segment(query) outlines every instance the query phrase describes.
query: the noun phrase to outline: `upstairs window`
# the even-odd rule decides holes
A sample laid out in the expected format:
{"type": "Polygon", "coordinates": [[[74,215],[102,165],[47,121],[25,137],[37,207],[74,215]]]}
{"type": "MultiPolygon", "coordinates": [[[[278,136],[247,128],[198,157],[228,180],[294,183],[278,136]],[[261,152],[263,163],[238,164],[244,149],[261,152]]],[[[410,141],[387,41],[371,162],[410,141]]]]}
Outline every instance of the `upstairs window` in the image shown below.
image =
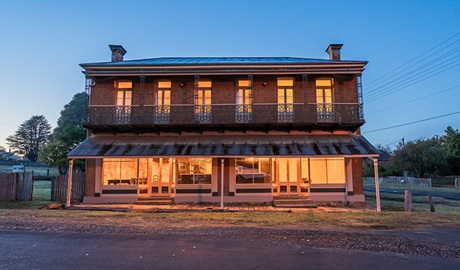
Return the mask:
{"type": "Polygon", "coordinates": [[[211,96],[212,82],[207,80],[198,80],[197,85],[195,96],[195,121],[202,123],[212,123],[212,117],[211,110],[212,112],[211,103],[211,96]]]}
{"type": "Polygon", "coordinates": [[[170,103],[171,97],[171,82],[169,81],[162,81],[158,82],[158,89],[157,93],[156,104],[159,106],[168,106],[172,103],[170,103]]]}
{"type": "Polygon", "coordinates": [[[212,82],[210,81],[198,81],[198,87],[195,99],[196,103],[196,105],[210,105],[211,103],[211,94],[212,82]]]}
{"type": "Polygon", "coordinates": [[[117,81],[116,80],[115,85],[118,90],[117,91],[117,96],[116,105],[119,106],[131,106],[132,104],[132,82],[128,81],[117,81]]]}
{"type": "Polygon", "coordinates": [[[278,105],[282,105],[283,106],[278,106],[279,112],[292,112],[293,108],[293,86],[294,82],[293,79],[285,78],[279,78],[278,81],[278,105]]]}
{"type": "Polygon", "coordinates": [[[323,112],[332,112],[332,102],[333,96],[332,98],[333,88],[333,79],[331,78],[321,78],[316,80],[316,96],[317,110],[323,112]]]}
{"type": "Polygon", "coordinates": [[[238,106],[238,112],[251,112],[252,98],[252,88],[251,81],[249,80],[238,80],[238,86],[237,97],[236,99],[237,105],[241,105],[243,106],[238,106]]]}

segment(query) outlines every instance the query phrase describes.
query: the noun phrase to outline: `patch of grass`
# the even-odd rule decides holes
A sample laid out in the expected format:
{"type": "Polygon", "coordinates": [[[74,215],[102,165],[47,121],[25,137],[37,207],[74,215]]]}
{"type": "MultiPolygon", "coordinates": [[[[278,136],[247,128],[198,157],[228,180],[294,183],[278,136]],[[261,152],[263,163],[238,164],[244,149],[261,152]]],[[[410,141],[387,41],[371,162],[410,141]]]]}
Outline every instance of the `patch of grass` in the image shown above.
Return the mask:
{"type": "Polygon", "coordinates": [[[51,198],[51,181],[41,180],[36,180],[35,179],[34,184],[32,199],[34,200],[43,201],[50,200],[51,198]]]}

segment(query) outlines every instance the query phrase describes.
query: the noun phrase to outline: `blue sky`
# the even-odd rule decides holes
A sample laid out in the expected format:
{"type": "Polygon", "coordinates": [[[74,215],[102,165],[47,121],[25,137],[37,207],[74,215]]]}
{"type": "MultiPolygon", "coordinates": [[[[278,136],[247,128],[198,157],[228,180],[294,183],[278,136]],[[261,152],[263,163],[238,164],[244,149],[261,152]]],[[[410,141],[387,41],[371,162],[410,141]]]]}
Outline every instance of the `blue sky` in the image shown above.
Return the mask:
{"type": "Polygon", "coordinates": [[[69,102],[75,93],[84,91],[84,77],[78,64],[110,60],[109,44],[122,44],[128,52],[124,59],[132,59],[171,56],[283,56],[327,58],[325,50],[330,43],[343,43],[342,59],[370,61],[363,75],[366,124],[361,131],[373,143],[393,146],[404,137],[406,141],[443,134],[448,125],[460,130],[460,114],[383,131],[367,133],[365,132],[460,111],[460,58],[460,0],[337,1],[272,1],[268,0],[188,1],[42,1],[0,0],[0,93],[3,114],[0,118],[0,146],[7,147],[5,138],[14,133],[18,126],[33,115],[44,115],[53,127],[64,105],[69,102]],[[434,70],[440,73],[432,77],[422,72],[434,70]],[[397,85],[391,85],[392,80],[402,76],[397,85]],[[432,57],[415,65],[414,64],[436,52],[432,57]],[[393,92],[383,97],[379,93],[393,92]]]}

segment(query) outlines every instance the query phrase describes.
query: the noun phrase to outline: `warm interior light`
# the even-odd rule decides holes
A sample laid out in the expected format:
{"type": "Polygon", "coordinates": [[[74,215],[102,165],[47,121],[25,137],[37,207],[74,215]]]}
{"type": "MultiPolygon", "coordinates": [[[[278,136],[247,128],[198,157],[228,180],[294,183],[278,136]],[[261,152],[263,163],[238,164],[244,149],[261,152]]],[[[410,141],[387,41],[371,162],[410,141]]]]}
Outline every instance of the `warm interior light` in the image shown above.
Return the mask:
{"type": "Polygon", "coordinates": [[[117,88],[132,88],[132,82],[128,81],[118,81],[117,84],[117,88]]]}
{"type": "Polygon", "coordinates": [[[159,81],[158,84],[158,88],[171,88],[171,81],[159,81]]]}

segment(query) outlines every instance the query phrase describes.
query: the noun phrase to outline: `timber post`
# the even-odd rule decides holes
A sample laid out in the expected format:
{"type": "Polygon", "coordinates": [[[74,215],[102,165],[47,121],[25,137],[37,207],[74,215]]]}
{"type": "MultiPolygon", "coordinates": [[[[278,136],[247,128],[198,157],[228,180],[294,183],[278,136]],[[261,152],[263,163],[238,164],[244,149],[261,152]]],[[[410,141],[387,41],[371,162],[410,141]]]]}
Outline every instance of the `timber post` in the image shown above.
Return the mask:
{"type": "Polygon", "coordinates": [[[70,207],[71,197],[72,180],[73,164],[73,159],[70,159],[69,162],[68,178],[67,181],[67,188],[66,201],[65,208],[69,208],[70,207]]]}
{"type": "Polygon", "coordinates": [[[412,198],[411,191],[409,190],[405,190],[404,196],[405,204],[405,212],[411,212],[412,210],[412,198]]]}

